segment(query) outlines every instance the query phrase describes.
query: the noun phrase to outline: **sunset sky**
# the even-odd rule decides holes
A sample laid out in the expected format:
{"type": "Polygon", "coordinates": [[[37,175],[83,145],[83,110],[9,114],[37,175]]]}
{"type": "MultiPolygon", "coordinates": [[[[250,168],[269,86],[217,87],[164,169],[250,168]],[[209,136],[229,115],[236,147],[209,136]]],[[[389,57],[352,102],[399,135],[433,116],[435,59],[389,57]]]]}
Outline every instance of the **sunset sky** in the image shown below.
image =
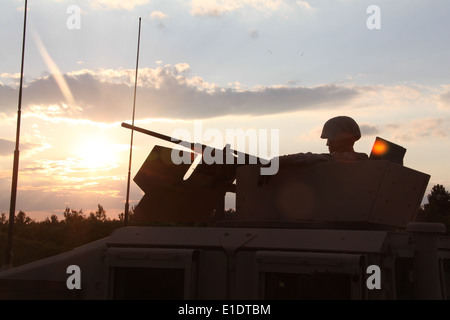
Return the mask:
{"type": "MultiPolygon", "coordinates": [[[[30,217],[37,220],[54,213],[60,216],[66,207],[90,213],[101,203],[113,219],[124,209],[129,152],[130,130],[121,127],[121,122],[131,122],[132,113],[139,16],[142,20],[138,86],[136,104],[136,125],[168,135],[180,130],[194,131],[194,121],[200,121],[204,130],[217,129],[225,135],[226,129],[279,130],[279,154],[329,151],[320,136],[321,128],[327,119],[340,115],[352,116],[361,126],[363,137],[355,145],[356,151],[369,153],[376,135],[406,147],[405,166],[431,175],[428,191],[434,184],[442,184],[450,191],[450,73],[450,43],[448,39],[450,8],[448,0],[371,1],[359,0],[129,0],[40,0],[28,2],[28,13],[20,144],[20,166],[16,209],[25,211],[30,217]],[[379,17],[367,10],[372,4],[379,7],[379,17]],[[369,28],[368,20],[380,28],[369,28]]],[[[9,212],[9,207],[18,100],[23,24],[24,0],[1,0],[0,9],[0,212],[9,212]]],[[[136,133],[134,141],[132,176],[137,172],[153,146],[160,143],[157,139],[136,133]]],[[[132,182],[131,204],[137,204],[143,193],[132,182]]]]}

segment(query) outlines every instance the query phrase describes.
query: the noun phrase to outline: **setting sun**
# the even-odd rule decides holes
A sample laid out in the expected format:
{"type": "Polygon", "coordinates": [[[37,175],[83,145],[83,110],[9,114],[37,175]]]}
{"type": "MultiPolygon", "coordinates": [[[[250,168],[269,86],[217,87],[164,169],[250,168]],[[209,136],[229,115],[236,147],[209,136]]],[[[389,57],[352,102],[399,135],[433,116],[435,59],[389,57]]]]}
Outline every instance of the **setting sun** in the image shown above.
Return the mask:
{"type": "Polygon", "coordinates": [[[82,139],[81,138],[79,144],[75,147],[76,156],[80,161],[80,165],[90,171],[106,170],[114,168],[118,166],[119,157],[118,152],[118,146],[114,144],[106,138],[100,137],[88,138],[90,137],[86,137],[82,139]]]}

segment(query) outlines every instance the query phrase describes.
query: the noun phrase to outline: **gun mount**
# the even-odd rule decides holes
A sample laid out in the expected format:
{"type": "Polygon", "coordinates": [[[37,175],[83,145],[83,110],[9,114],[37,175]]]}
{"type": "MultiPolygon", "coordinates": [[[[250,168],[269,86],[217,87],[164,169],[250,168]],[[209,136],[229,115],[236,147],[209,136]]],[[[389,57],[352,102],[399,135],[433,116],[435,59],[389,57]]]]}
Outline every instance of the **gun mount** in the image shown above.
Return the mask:
{"type": "Polygon", "coordinates": [[[192,151],[155,146],[134,178],[135,183],[146,193],[135,209],[135,219],[149,221],[180,222],[205,222],[214,214],[220,217],[224,212],[224,199],[227,192],[235,192],[235,187],[233,183],[236,178],[236,171],[238,167],[248,164],[267,163],[268,161],[239,151],[233,150],[227,144],[222,151],[203,144],[188,142],[138,127],[122,123],[122,126],[177,145],[192,151]],[[192,172],[188,172],[197,156],[202,157],[202,161],[196,165],[192,172]],[[177,163],[173,162],[174,156],[178,159],[188,160],[177,163]],[[185,178],[190,173],[189,178],[185,178]]]}

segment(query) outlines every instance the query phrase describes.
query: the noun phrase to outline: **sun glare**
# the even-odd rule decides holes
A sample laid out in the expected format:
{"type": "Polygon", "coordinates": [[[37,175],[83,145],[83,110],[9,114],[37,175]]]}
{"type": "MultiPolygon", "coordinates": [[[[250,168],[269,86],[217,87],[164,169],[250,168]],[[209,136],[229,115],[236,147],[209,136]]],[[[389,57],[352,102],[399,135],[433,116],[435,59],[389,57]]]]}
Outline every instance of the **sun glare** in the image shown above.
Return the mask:
{"type": "Polygon", "coordinates": [[[119,159],[118,150],[114,144],[109,141],[105,138],[99,137],[95,137],[91,139],[87,138],[81,140],[80,143],[76,149],[76,156],[80,161],[80,165],[90,171],[106,170],[117,167],[119,159]]]}

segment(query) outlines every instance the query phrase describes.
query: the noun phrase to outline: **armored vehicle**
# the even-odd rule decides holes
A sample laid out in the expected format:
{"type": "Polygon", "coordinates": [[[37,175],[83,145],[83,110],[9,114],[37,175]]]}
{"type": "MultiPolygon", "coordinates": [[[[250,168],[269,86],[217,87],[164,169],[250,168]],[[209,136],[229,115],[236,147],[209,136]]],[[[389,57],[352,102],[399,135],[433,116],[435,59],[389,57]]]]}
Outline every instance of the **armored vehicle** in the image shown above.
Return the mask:
{"type": "Polygon", "coordinates": [[[261,176],[261,165],[249,164],[234,165],[201,163],[185,178],[190,166],[186,164],[174,164],[170,156],[174,149],[156,145],[134,179],[146,194],[136,208],[136,219],[146,221],[198,222],[195,226],[162,227],[133,225],[117,229],[108,237],[59,255],[0,272],[0,296],[9,299],[160,299],[215,300],[367,299],[450,299],[450,238],[444,236],[445,226],[441,224],[415,222],[430,176],[407,167],[395,157],[388,159],[374,155],[367,161],[345,162],[320,162],[303,166],[282,167],[275,176],[261,176]],[[224,211],[224,196],[229,192],[235,192],[236,211],[224,211]]]}

